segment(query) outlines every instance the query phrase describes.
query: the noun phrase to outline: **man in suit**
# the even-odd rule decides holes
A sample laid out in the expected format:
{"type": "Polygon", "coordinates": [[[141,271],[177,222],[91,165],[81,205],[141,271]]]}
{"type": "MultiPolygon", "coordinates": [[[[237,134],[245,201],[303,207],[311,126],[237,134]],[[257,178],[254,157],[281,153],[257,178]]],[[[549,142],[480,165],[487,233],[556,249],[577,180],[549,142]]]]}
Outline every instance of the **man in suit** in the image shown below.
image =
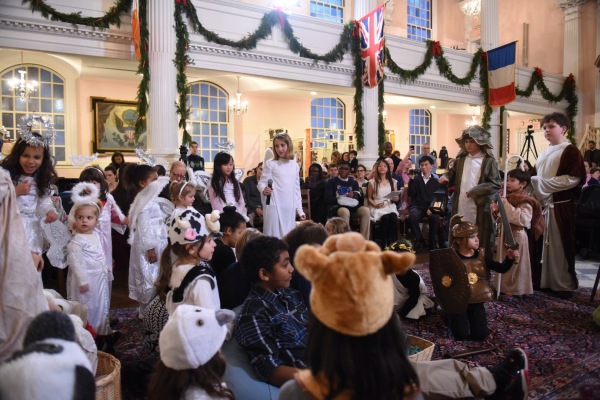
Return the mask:
{"type": "Polygon", "coordinates": [[[426,215],[429,223],[429,250],[435,249],[440,217],[438,214],[432,213],[429,209],[434,193],[439,188],[439,183],[437,178],[432,173],[434,161],[430,156],[426,155],[420,158],[420,173],[416,174],[414,178],[409,181],[408,190],[408,196],[410,201],[408,222],[414,236],[416,245],[416,250],[422,252],[427,248],[419,226],[421,219],[426,215]]]}
{"type": "Polygon", "coordinates": [[[595,142],[590,140],[588,144],[589,151],[588,149],[584,154],[584,160],[589,162],[591,168],[592,166],[593,168],[592,163],[596,164],[594,166],[599,166],[600,162],[600,150],[596,148],[596,144],[595,142]]]}

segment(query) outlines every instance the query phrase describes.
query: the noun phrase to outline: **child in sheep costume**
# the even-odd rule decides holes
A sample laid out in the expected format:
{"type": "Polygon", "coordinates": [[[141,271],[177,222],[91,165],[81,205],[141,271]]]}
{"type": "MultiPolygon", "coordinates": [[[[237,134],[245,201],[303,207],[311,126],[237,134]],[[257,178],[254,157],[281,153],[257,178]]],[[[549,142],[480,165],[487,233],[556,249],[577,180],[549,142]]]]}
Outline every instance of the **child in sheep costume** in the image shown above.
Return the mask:
{"type": "Polygon", "coordinates": [[[66,314],[56,311],[46,311],[36,317],[31,323],[27,330],[24,341],[24,349],[16,352],[4,364],[0,365],[0,398],[16,400],[40,400],[45,399],[60,400],[64,399],[93,400],[95,396],[95,382],[89,361],[82,350],[76,342],[75,330],[70,318],[66,314]]]}

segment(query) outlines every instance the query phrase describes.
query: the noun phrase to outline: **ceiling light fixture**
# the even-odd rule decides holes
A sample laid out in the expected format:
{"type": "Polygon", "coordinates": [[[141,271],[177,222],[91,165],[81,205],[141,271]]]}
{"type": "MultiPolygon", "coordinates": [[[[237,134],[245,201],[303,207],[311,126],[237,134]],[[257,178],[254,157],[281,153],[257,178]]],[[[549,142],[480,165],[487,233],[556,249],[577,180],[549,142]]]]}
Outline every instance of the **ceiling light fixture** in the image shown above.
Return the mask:
{"type": "Polygon", "coordinates": [[[245,114],[248,110],[248,102],[246,101],[242,102],[241,100],[240,83],[239,85],[240,78],[241,77],[237,76],[238,84],[236,95],[236,99],[234,99],[230,100],[229,104],[230,112],[234,114],[240,116],[238,115],[245,114]]]}
{"type": "MultiPolygon", "coordinates": [[[[20,78],[14,78],[9,81],[8,84],[11,91],[15,96],[18,95],[21,100],[27,99],[31,94],[37,92],[38,82],[34,80],[28,81],[26,79],[26,75],[27,73],[25,69],[20,69],[17,71],[20,75],[20,78]]],[[[23,52],[21,52],[21,65],[23,65],[23,52]]]]}
{"type": "Polygon", "coordinates": [[[481,0],[465,0],[461,3],[460,7],[463,13],[468,16],[471,17],[475,16],[480,15],[481,11],[481,0]]]}

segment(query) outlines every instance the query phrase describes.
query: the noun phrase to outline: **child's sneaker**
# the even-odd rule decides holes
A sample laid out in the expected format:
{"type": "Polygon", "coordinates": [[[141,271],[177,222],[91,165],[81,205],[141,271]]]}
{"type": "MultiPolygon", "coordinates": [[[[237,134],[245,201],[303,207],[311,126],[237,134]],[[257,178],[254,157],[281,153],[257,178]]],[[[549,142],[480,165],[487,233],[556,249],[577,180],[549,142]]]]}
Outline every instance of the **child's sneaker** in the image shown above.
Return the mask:
{"type": "Polygon", "coordinates": [[[510,351],[502,362],[497,366],[490,369],[496,383],[497,388],[495,394],[503,394],[508,398],[514,399],[519,398],[517,393],[520,386],[521,388],[521,392],[525,392],[525,399],[527,395],[527,389],[529,377],[528,368],[528,360],[525,352],[521,349],[515,349],[510,351]],[[509,396],[509,390],[515,391],[514,395],[518,397],[509,396]]]}

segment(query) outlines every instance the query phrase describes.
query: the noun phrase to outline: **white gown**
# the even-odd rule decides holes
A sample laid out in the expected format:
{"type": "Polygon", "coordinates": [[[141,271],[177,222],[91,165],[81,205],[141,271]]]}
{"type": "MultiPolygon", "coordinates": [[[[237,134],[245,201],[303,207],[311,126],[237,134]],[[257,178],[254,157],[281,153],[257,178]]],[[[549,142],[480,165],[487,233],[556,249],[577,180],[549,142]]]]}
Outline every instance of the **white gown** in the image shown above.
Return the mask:
{"type": "Polygon", "coordinates": [[[113,262],[112,253],[112,243],[111,234],[112,227],[111,218],[114,211],[122,222],[125,217],[111,194],[107,193],[106,195],[107,199],[102,209],[98,223],[95,228],[95,231],[99,234],[106,261],[106,265],[109,271],[109,280],[114,280],[112,269],[113,262]]]}
{"type": "Polygon", "coordinates": [[[110,302],[108,280],[108,268],[106,264],[100,237],[94,230],[91,234],[75,234],[67,247],[67,263],[69,267],[67,278],[67,295],[69,300],[76,300],[88,307],[88,321],[98,334],[105,335],[112,333],[109,323],[109,308],[110,302]],[[80,294],[79,288],[85,284],[89,284],[89,291],[80,294]]]}
{"type": "Polygon", "coordinates": [[[542,205],[546,226],[544,233],[544,243],[542,255],[542,267],[540,284],[541,288],[549,288],[556,291],[572,291],[576,289],[576,284],[570,274],[567,260],[564,253],[560,230],[555,217],[553,193],[574,188],[579,182],[579,178],[567,175],[556,176],[564,149],[571,144],[566,142],[557,145],[549,146],[539,156],[536,165],[537,175],[531,178],[531,182],[534,189],[534,195],[542,205]]]}
{"type": "Polygon", "coordinates": [[[282,238],[296,226],[295,220],[296,214],[304,216],[302,205],[299,180],[299,167],[295,160],[271,159],[266,162],[263,166],[263,173],[260,181],[257,186],[261,194],[268,185],[268,180],[272,179],[272,192],[270,201],[270,205],[266,205],[266,196],[263,205],[263,233],[268,236],[273,236],[278,238],[282,238]]]}
{"type": "MultiPolygon", "coordinates": [[[[40,221],[45,218],[47,213],[54,209],[50,195],[39,197],[37,191],[37,186],[33,177],[25,176],[20,176],[19,181],[28,181],[32,183],[28,195],[17,196],[17,203],[19,211],[22,217],[23,223],[28,240],[29,247],[31,251],[40,254],[44,251],[44,237],[40,221]]],[[[4,174],[10,178],[10,174],[7,170],[1,169],[4,174]]]]}
{"type": "Polygon", "coordinates": [[[155,282],[158,276],[161,255],[167,244],[168,233],[164,215],[157,201],[158,194],[169,182],[169,177],[159,177],[157,181],[152,182],[144,189],[138,193],[129,211],[129,219],[130,235],[128,242],[131,246],[129,269],[129,297],[145,306],[151,301],[155,294],[155,282]],[[147,251],[154,249],[158,258],[155,263],[149,263],[147,255],[147,251]]]}

